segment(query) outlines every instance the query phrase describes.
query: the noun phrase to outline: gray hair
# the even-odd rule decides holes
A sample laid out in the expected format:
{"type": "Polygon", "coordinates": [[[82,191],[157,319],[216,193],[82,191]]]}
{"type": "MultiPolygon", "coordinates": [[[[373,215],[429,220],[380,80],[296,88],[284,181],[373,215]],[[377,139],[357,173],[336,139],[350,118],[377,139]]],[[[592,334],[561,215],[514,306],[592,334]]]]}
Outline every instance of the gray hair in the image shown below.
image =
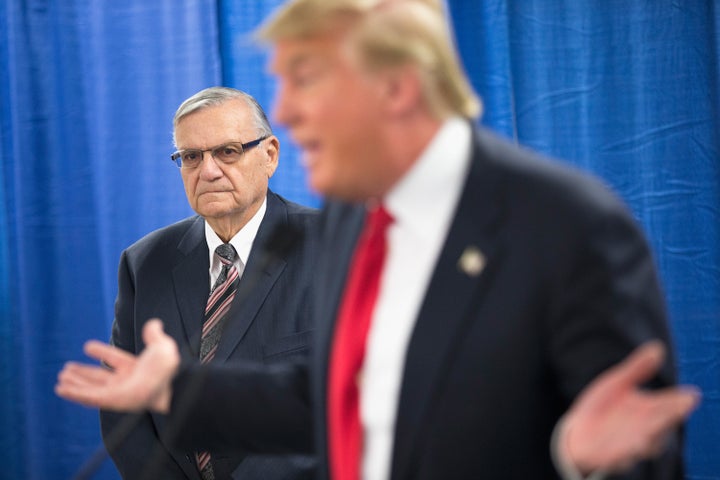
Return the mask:
{"type": "Polygon", "coordinates": [[[200,91],[185,100],[178,108],[173,119],[173,143],[176,144],[175,131],[180,120],[186,116],[194,112],[208,107],[220,105],[232,99],[238,98],[243,100],[251,111],[254,127],[258,130],[258,134],[262,136],[268,136],[273,134],[271,127],[266,114],[258,102],[250,95],[242,91],[233,88],[225,87],[211,87],[200,91]]]}

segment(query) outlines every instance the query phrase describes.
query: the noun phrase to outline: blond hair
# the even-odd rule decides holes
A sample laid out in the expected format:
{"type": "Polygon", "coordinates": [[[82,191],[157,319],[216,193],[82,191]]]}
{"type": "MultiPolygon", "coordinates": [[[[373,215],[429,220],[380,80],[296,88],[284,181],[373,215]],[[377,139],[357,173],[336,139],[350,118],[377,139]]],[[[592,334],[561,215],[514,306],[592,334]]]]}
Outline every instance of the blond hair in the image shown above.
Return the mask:
{"type": "Polygon", "coordinates": [[[433,113],[440,118],[457,115],[469,118],[479,117],[481,110],[481,104],[463,71],[452,43],[451,35],[441,0],[290,0],[267,20],[256,33],[257,38],[265,42],[272,43],[282,40],[301,38],[329,33],[340,26],[350,25],[353,44],[357,47],[364,65],[370,69],[379,69],[398,66],[411,65],[417,69],[423,84],[424,97],[433,113]]]}

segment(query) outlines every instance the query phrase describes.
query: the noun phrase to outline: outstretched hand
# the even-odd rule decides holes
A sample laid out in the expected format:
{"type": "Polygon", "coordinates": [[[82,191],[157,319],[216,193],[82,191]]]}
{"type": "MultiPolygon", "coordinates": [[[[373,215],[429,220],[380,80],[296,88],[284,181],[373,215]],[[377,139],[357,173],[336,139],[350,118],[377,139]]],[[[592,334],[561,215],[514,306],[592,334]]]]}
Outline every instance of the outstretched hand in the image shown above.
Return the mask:
{"type": "Polygon", "coordinates": [[[178,349],[173,339],[165,334],[160,320],[152,319],[143,327],[143,337],[146,347],[138,357],[123,350],[104,343],[92,340],[85,344],[84,350],[87,355],[102,362],[105,366],[99,366],[68,362],[58,375],[58,382],[55,387],[55,392],[65,399],[89,406],[118,411],[135,411],[149,409],[163,413],[168,412],[172,395],[171,383],[180,363],[178,349]]]}
{"type": "MultiPolygon", "coordinates": [[[[630,356],[595,379],[581,394],[563,418],[558,439],[558,451],[561,461],[572,465],[583,474],[599,471],[618,472],[629,468],[637,462],[661,453],[669,437],[699,403],[700,392],[694,387],[673,387],[660,390],[643,390],[639,386],[652,377],[662,365],[665,353],[660,342],[649,342],[634,351],[630,356]]],[[[90,341],[84,346],[87,355],[103,362],[107,367],[68,362],[59,375],[55,391],[61,397],[84,405],[119,411],[135,411],[149,409],[163,413],[168,413],[172,395],[171,382],[181,362],[176,343],[163,332],[160,320],[150,320],[143,329],[144,351],[137,357],[115,347],[96,341],[90,341]]]]}
{"type": "Polygon", "coordinates": [[[628,469],[638,461],[659,455],[666,446],[669,437],[699,403],[700,393],[696,388],[683,386],[667,388],[660,390],[642,390],[639,385],[651,378],[663,364],[665,350],[660,342],[652,341],[639,347],[621,363],[611,368],[598,377],[584,390],[564,417],[558,444],[561,458],[568,460],[584,475],[595,471],[620,472],[628,469]]]}

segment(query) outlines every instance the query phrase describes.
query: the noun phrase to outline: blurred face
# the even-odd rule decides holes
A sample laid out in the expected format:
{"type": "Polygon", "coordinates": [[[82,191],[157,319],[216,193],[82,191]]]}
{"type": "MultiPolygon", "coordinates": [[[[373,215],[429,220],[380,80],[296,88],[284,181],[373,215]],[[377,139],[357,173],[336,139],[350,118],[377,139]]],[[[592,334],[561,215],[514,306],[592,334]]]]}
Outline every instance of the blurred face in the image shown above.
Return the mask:
{"type": "Polygon", "coordinates": [[[388,182],[383,156],[383,85],[380,79],[363,71],[342,35],[329,35],[303,39],[283,40],[275,43],[275,53],[271,68],[279,81],[274,113],[275,120],[288,128],[292,138],[303,150],[303,162],[308,172],[311,187],[322,195],[353,201],[381,195],[388,182]]]}
{"type": "MultiPolygon", "coordinates": [[[[234,226],[229,234],[235,234],[257,212],[266,195],[269,179],[273,174],[277,165],[278,153],[278,141],[272,135],[255,147],[245,150],[240,160],[231,164],[225,164],[213,158],[210,152],[205,152],[201,164],[193,169],[180,168],[181,174],[189,204],[195,212],[204,217],[217,232],[216,225],[229,223],[234,226]]],[[[208,107],[192,113],[181,119],[176,127],[175,134],[178,149],[208,149],[230,142],[246,143],[255,140],[259,135],[253,125],[249,109],[241,99],[234,99],[217,106],[208,107]]],[[[230,227],[222,227],[223,232],[230,227]]]]}

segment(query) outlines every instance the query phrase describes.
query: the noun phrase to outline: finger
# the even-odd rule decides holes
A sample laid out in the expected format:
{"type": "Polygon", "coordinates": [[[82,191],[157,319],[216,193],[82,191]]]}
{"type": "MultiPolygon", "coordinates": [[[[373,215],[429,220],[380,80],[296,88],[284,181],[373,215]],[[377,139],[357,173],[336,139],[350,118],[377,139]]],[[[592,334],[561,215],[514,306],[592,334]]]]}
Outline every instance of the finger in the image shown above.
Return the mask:
{"type": "Polygon", "coordinates": [[[97,399],[95,395],[84,386],[78,386],[71,383],[61,383],[55,386],[55,393],[60,397],[88,406],[98,406],[97,399]]]}
{"type": "Polygon", "coordinates": [[[145,344],[148,345],[161,340],[167,336],[164,332],[163,328],[163,324],[161,320],[156,318],[148,320],[143,328],[142,334],[145,344]]]}
{"type": "Polygon", "coordinates": [[[84,352],[90,357],[103,362],[114,368],[121,366],[130,362],[135,358],[132,354],[111,345],[94,340],[89,340],[84,347],[84,352]]]}
{"type": "Polygon", "coordinates": [[[699,405],[700,399],[700,393],[697,388],[688,386],[669,388],[659,391],[647,392],[651,402],[648,415],[653,420],[647,423],[648,429],[652,429],[656,435],[662,434],[676,427],[679,423],[683,422],[690,413],[699,405]]]}
{"type": "Polygon", "coordinates": [[[89,392],[94,392],[106,388],[106,383],[102,381],[96,381],[83,376],[71,371],[66,371],[58,377],[57,387],[71,388],[75,390],[89,392]]]}
{"type": "Polygon", "coordinates": [[[635,349],[630,355],[617,365],[611,368],[608,373],[613,382],[619,386],[632,387],[640,384],[652,378],[657,372],[663,363],[665,356],[665,349],[662,343],[656,340],[652,340],[645,343],[635,349]]]}
{"type": "Polygon", "coordinates": [[[102,384],[98,384],[89,382],[85,379],[81,377],[71,373],[67,373],[59,377],[57,385],[60,386],[85,389],[90,388],[97,388],[98,386],[102,387],[102,384]]]}
{"type": "Polygon", "coordinates": [[[685,417],[699,406],[701,399],[701,393],[699,389],[693,386],[685,385],[673,388],[669,391],[663,391],[664,403],[663,408],[668,410],[677,417],[685,417]]]}
{"type": "Polygon", "coordinates": [[[88,390],[87,388],[81,386],[65,385],[57,385],[54,392],[59,396],[65,399],[88,407],[101,408],[109,410],[122,410],[122,406],[117,406],[113,400],[103,391],[88,390]]]}
{"type": "Polygon", "coordinates": [[[138,411],[142,409],[142,405],[139,405],[137,401],[132,402],[133,394],[129,393],[127,388],[121,388],[102,386],[95,386],[77,385],[70,382],[60,382],[55,387],[55,393],[62,398],[90,407],[102,408],[107,410],[120,411],[138,411]]]}
{"type": "Polygon", "coordinates": [[[69,381],[71,380],[78,384],[81,382],[90,385],[105,384],[113,374],[105,368],[74,363],[68,363],[59,375],[59,380],[64,381],[69,381]]]}
{"type": "MultiPolygon", "coordinates": [[[[652,432],[644,431],[639,435],[635,432],[636,439],[627,444],[633,447],[628,447],[625,453],[619,451],[616,455],[620,458],[627,456],[631,461],[631,465],[639,461],[656,457],[663,453],[668,447],[674,437],[674,428],[663,428],[658,430],[651,428],[652,432]]],[[[671,427],[675,427],[674,423],[671,427]]]]}

